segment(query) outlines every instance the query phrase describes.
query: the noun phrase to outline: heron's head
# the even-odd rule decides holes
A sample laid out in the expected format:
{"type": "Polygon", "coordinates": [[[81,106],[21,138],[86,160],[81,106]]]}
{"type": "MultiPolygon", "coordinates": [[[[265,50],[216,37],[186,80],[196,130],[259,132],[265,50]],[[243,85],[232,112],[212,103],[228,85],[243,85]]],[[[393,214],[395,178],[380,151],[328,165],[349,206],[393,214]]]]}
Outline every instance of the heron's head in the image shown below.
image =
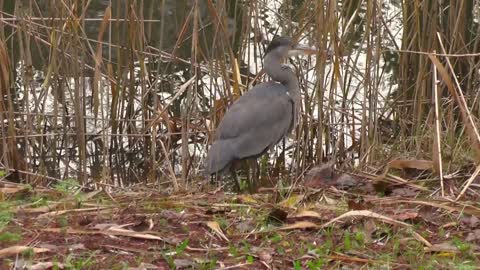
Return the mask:
{"type": "Polygon", "coordinates": [[[305,45],[298,44],[289,37],[282,36],[284,37],[278,37],[272,40],[267,48],[265,52],[266,55],[274,55],[278,57],[283,59],[289,56],[292,56],[300,54],[313,54],[317,51],[305,45]]]}

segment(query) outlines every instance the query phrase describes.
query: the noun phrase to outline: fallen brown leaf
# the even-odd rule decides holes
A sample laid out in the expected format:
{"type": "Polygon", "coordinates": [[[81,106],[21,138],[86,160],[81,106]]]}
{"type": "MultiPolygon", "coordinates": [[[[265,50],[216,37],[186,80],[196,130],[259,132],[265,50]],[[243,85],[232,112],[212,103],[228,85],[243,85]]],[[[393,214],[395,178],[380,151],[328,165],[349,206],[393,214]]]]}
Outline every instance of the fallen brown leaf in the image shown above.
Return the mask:
{"type": "Polygon", "coordinates": [[[92,208],[73,209],[64,210],[48,212],[40,215],[39,214],[38,218],[42,218],[56,216],[63,215],[67,213],[74,212],[87,212],[104,210],[110,208],[108,207],[90,207],[92,208]]]}
{"type": "Polygon", "coordinates": [[[18,187],[4,187],[0,188],[0,193],[9,194],[13,194],[24,191],[27,189],[25,188],[20,186],[18,187]]]}
{"type": "Polygon", "coordinates": [[[400,169],[404,169],[408,168],[420,170],[429,170],[433,169],[433,161],[427,160],[393,160],[388,163],[388,166],[391,168],[400,169]]]}
{"type": "Polygon", "coordinates": [[[369,209],[373,208],[373,204],[369,202],[365,202],[364,200],[356,200],[352,199],[347,201],[348,207],[351,210],[362,210],[369,209]]]}
{"type": "Polygon", "coordinates": [[[263,249],[257,252],[259,259],[268,265],[270,265],[273,261],[273,257],[272,255],[273,251],[269,249],[263,249]]]}
{"type": "Polygon", "coordinates": [[[25,246],[13,246],[11,247],[5,248],[0,250],[0,258],[3,258],[18,254],[31,249],[35,253],[40,253],[49,252],[50,250],[51,249],[44,248],[40,248],[25,246]]]}
{"type": "Polygon", "coordinates": [[[391,195],[394,196],[409,197],[413,197],[417,196],[419,192],[410,188],[395,188],[394,190],[393,188],[391,195]]]}
{"type": "Polygon", "coordinates": [[[480,229],[478,229],[473,231],[468,234],[465,240],[469,242],[480,240],[480,229]]]}
{"type": "Polygon", "coordinates": [[[310,210],[301,210],[289,216],[289,218],[321,218],[321,215],[317,212],[310,210]]]}
{"type": "Polygon", "coordinates": [[[288,230],[303,229],[316,228],[320,227],[316,224],[308,221],[300,221],[293,224],[286,225],[277,229],[278,230],[288,230]]]}
{"type": "Polygon", "coordinates": [[[335,183],[334,180],[336,176],[333,169],[333,163],[327,163],[319,166],[314,167],[307,172],[305,176],[305,186],[311,188],[320,188],[332,185],[335,183]]]}
{"type": "Polygon", "coordinates": [[[392,216],[391,217],[397,220],[401,220],[402,221],[407,220],[411,220],[416,218],[417,216],[418,218],[418,212],[401,212],[403,213],[399,213],[392,216]]]}
{"type": "Polygon", "coordinates": [[[480,221],[477,217],[472,215],[473,216],[462,217],[460,220],[460,224],[464,225],[472,229],[477,228],[480,222],[480,221]]]}
{"type": "Polygon", "coordinates": [[[224,234],[221,229],[219,223],[215,221],[210,221],[206,222],[206,225],[215,232],[215,233],[228,242],[229,242],[229,240],[224,234]]]}
{"type": "Polygon", "coordinates": [[[441,243],[434,244],[430,247],[426,249],[429,251],[434,252],[445,252],[458,253],[459,251],[459,249],[454,245],[448,242],[445,242],[441,243]]]}
{"type": "Polygon", "coordinates": [[[116,228],[111,228],[105,231],[93,231],[73,229],[53,228],[48,228],[44,229],[41,229],[41,231],[60,233],[75,234],[88,234],[92,235],[97,234],[101,234],[115,236],[123,236],[141,239],[150,240],[157,240],[164,241],[164,239],[160,237],[150,234],[143,234],[128,230],[116,228]]]}
{"type": "Polygon", "coordinates": [[[50,269],[54,269],[54,265],[57,269],[64,269],[65,267],[62,263],[56,262],[55,263],[51,262],[41,262],[33,265],[28,268],[30,270],[41,270],[50,269]]]}
{"type": "Polygon", "coordinates": [[[288,214],[287,212],[283,210],[278,208],[275,208],[271,210],[267,218],[269,222],[278,223],[283,223],[286,221],[288,214]]]}
{"type": "Polygon", "coordinates": [[[279,203],[279,206],[287,208],[291,208],[295,206],[304,199],[304,195],[298,194],[294,194],[279,203]]]}

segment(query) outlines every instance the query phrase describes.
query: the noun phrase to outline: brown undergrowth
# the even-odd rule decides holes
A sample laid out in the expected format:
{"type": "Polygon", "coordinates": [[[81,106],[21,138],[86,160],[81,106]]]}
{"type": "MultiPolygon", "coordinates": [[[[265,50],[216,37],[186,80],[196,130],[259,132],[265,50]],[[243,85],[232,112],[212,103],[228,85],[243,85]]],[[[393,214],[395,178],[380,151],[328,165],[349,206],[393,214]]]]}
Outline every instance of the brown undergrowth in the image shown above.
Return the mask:
{"type": "MultiPolygon", "coordinates": [[[[207,193],[183,193],[172,195],[144,188],[111,191],[83,191],[65,183],[52,189],[1,182],[2,202],[0,212],[0,252],[2,270],[24,265],[36,269],[342,269],[346,267],[356,269],[460,269],[475,269],[479,262],[480,208],[473,202],[478,201],[478,188],[474,183],[459,201],[438,197],[428,182],[400,184],[389,180],[399,176],[385,174],[384,185],[380,185],[368,174],[357,174],[355,187],[343,191],[330,182],[321,188],[297,188],[291,193],[268,189],[260,190],[255,194],[231,194],[213,188],[207,193]]],[[[460,193],[456,180],[450,178],[447,194],[460,193]]],[[[456,179],[467,179],[464,175],[456,179]]]]}

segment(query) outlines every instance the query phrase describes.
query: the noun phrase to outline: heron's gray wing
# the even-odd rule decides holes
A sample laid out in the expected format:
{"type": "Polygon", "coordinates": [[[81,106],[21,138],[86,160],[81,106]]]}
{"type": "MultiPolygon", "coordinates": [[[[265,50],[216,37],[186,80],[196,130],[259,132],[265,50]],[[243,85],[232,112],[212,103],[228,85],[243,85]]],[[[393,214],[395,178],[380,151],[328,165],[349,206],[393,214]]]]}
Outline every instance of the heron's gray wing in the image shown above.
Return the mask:
{"type": "Polygon", "coordinates": [[[271,82],[258,85],[252,89],[243,96],[228,110],[217,129],[217,140],[229,141],[231,150],[235,153],[235,158],[240,159],[261,154],[268,148],[273,146],[282,138],[286,135],[293,121],[293,102],[290,97],[286,94],[287,90],[283,85],[271,82]]]}
{"type": "Polygon", "coordinates": [[[285,108],[280,105],[285,105],[286,102],[278,102],[278,99],[284,97],[287,90],[286,87],[280,84],[272,82],[268,82],[257,85],[241,97],[231,106],[227,110],[216,131],[216,139],[226,139],[235,138],[244,133],[253,127],[265,126],[278,121],[285,112],[285,108]],[[275,100],[279,104],[273,104],[275,100]]]}

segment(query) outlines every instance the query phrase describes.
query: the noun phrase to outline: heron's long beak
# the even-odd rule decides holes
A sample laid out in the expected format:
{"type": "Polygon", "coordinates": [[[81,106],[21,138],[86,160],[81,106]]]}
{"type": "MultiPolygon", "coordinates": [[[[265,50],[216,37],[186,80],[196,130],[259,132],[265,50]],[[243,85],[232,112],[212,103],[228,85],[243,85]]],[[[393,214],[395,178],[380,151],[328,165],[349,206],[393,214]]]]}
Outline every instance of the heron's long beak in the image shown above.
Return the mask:
{"type": "Polygon", "coordinates": [[[289,49],[288,55],[291,56],[304,55],[308,55],[317,54],[318,50],[316,48],[301,44],[296,44],[295,47],[290,50],[289,49]]]}

